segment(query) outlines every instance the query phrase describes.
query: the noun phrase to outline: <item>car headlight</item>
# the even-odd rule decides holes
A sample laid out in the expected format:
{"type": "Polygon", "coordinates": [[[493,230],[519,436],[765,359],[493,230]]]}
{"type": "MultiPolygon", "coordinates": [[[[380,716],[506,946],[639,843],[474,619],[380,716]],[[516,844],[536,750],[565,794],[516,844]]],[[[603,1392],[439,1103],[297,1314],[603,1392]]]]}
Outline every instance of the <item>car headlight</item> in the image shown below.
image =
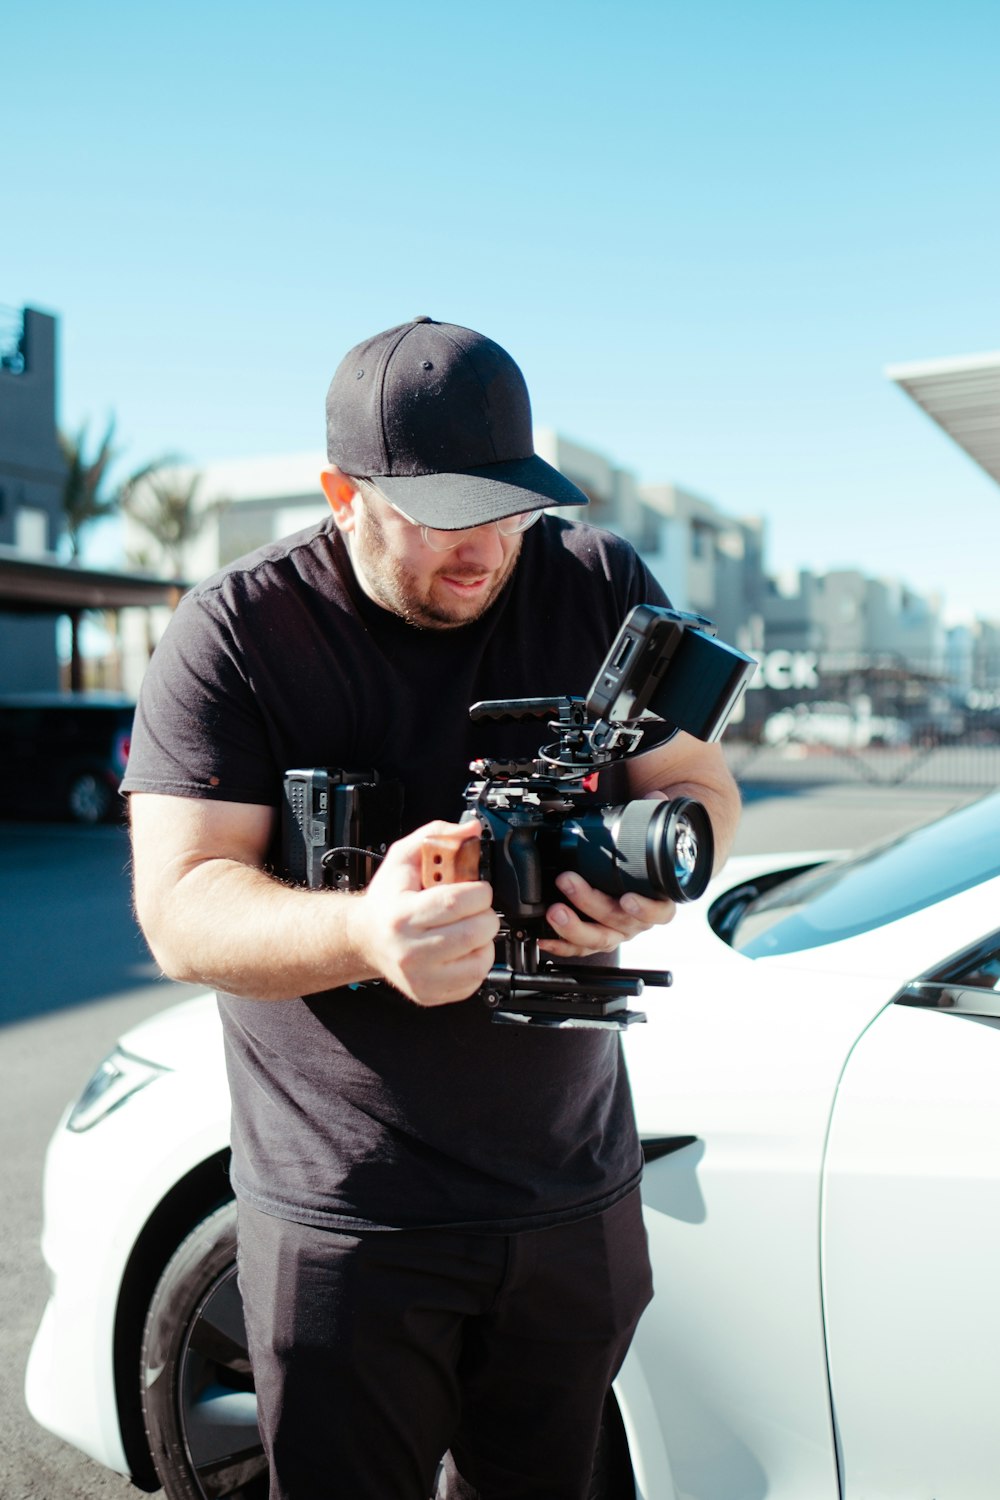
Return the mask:
{"type": "Polygon", "coordinates": [[[79,1133],[92,1128],[139,1091],[170,1070],[134,1056],[116,1047],[100,1065],[83,1090],[66,1120],[66,1128],[79,1133]]]}

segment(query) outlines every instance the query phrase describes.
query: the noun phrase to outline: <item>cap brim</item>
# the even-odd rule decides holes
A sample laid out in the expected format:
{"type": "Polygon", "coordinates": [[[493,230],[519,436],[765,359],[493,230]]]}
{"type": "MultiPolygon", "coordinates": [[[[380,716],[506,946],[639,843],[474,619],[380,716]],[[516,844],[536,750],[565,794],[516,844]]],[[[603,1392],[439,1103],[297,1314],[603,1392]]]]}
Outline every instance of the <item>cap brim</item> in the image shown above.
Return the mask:
{"type": "Polygon", "coordinates": [[[370,476],[381,492],[414,522],[445,530],[457,530],[480,525],[512,515],[554,506],[586,506],[589,502],[585,493],[536,454],[524,459],[503,462],[463,471],[410,476],[370,476]]]}

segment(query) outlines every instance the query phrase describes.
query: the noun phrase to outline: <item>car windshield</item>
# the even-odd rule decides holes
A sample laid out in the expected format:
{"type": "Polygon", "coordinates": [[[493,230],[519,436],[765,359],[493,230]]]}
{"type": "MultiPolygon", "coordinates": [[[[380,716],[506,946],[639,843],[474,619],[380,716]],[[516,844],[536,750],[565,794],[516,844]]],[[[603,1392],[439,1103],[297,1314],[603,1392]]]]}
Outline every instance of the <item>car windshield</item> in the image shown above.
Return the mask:
{"type": "Polygon", "coordinates": [[[729,937],[733,947],[748,957],[756,958],[791,953],[831,943],[871,930],[919,910],[1000,873],[1000,792],[939,820],[851,858],[813,868],[749,901],[729,937]]]}

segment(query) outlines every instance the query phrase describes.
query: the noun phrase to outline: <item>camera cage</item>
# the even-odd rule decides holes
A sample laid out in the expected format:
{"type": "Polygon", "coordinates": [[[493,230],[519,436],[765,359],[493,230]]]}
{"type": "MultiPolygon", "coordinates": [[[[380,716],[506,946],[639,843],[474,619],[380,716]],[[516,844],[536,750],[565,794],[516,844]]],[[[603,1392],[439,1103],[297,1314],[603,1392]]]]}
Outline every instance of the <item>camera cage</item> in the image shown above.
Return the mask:
{"type": "MultiPolygon", "coordinates": [[[[581,808],[601,806],[599,775],[640,750],[646,725],[657,721],[707,742],[717,741],[756,667],[755,659],[717,639],[714,626],[703,616],[640,604],[627,616],[586,696],[481,701],[469,709],[472,720],[544,720],[556,738],[527,761],[474,760],[463,819],[480,822],[479,874],[506,889],[508,911],[499,900],[498,960],[478,993],[498,1023],[551,1027],[621,1029],[646,1017],[627,1006],[649,984],[666,988],[673,980],[669,972],[544,961],[538,944],[545,896],[533,872],[535,831],[574,816],[581,808]]],[[[366,884],[389,841],[386,816],[399,816],[398,783],[380,783],[377,772],[318,769],[285,773],[283,854],[286,872],[301,883],[356,888],[366,884]],[[376,817],[378,836],[369,837],[368,818],[376,817]]],[[[681,901],[699,896],[710,875],[713,851],[710,820],[699,802],[676,798],[671,811],[689,830],[698,863],[676,894],[681,901]]],[[[465,859],[470,841],[433,840],[425,849],[425,884],[471,877],[465,859]]]]}
{"type": "MultiPolygon", "coordinates": [[[[641,750],[645,725],[657,721],[707,742],[718,740],[757,663],[751,657],[716,639],[714,626],[702,616],[642,604],[629,612],[586,696],[483,701],[469,709],[472,720],[545,720],[557,738],[526,762],[481,759],[473,763],[465,817],[479,819],[484,843],[498,836],[520,816],[530,823],[548,817],[571,817],[579,806],[600,804],[599,774],[641,750]]],[[[508,921],[508,908],[523,916],[528,909],[517,900],[500,901],[502,961],[490,973],[482,994],[500,1022],[621,1028],[646,1018],[625,1003],[649,984],[667,987],[672,979],[668,972],[542,962],[530,910],[527,921],[508,921]]],[[[677,900],[697,899],[710,878],[714,849],[710,820],[702,805],[688,798],[659,806],[672,821],[671,838],[685,828],[697,863],[671,889],[677,900]]]]}

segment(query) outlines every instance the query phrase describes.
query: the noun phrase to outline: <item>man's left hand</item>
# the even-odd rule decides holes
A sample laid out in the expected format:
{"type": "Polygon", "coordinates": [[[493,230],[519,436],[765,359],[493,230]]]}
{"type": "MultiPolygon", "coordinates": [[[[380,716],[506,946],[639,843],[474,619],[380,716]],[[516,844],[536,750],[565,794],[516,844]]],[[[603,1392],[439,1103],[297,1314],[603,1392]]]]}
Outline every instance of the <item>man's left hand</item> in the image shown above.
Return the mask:
{"type": "Polygon", "coordinates": [[[567,872],[556,877],[556,884],[567,903],[557,903],[548,908],[546,916],[556,936],[539,942],[539,948],[557,958],[574,958],[613,951],[623,942],[652,927],[670,922],[675,915],[676,905],[671,899],[658,901],[631,893],[617,899],[593,888],[577,874],[567,872]]]}

